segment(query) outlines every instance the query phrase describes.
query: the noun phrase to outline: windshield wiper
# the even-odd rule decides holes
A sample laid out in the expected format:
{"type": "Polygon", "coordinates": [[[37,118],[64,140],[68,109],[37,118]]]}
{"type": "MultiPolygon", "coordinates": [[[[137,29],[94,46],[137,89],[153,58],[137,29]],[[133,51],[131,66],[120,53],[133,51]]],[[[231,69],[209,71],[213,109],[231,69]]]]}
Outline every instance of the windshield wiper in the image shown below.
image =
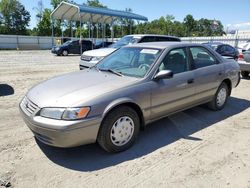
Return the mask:
{"type": "Polygon", "coordinates": [[[118,72],[114,70],[110,69],[98,69],[101,71],[105,71],[110,72],[119,76],[123,76],[124,75],[120,73],[122,72],[118,72]]]}

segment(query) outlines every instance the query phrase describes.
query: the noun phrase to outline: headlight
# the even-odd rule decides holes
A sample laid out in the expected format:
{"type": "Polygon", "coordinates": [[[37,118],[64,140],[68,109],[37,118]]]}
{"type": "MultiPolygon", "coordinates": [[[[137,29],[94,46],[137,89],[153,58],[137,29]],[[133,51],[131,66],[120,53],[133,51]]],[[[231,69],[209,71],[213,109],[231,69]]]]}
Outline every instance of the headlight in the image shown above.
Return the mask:
{"type": "Polygon", "coordinates": [[[57,47],[56,46],[55,50],[59,50],[61,48],[57,47]]]}
{"type": "Polygon", "coordinates": [[[85,118],[88,114],[90,110],[90,108],[88,107],[83,107],[81,108],[67,108],[64,112],[62,118],[63,119],[68,120],[72,120],[81,119],[85,118]]]}
{"type": "Polygon", "coordinates": [[[40,116],[48,118],[55,119],[74,120],[81,119],[85,118],[88,114],[90,110],[90,108],[88,107],[80,107],[78,108],[43,108],[40,112],[40,116]]]}
{"type": "Polygon", "coordinates": [[[95,61],[100,61],[105,57],[94,57],[90,60],[95,61]]]}
{"type": "Polygon", "coordinates": [[[57,119],[61,119],[62,115],[65,110],[65,108],[43,108],[40,112],[40,116],[48,118],[57,119]]]}

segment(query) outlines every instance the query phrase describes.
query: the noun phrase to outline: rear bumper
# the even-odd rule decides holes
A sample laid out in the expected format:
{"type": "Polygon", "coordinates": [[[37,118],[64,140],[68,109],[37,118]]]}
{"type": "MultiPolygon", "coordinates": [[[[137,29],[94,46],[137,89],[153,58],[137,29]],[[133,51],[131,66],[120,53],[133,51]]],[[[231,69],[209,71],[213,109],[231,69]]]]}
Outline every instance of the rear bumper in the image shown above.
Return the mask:
{"type": "Polygon", "coordinates": [[[39,116],[31,117],[27,116],[20,107],[20,112],[25,122],[30,129],[38,140],[48,145],[59,147],[73,147],[97,142],[96,140],[99,128],[101,122],[101,118],[94,118],[90,119],[73,121],[55,120],[48,120],[48,118],[44,118],[39,116]]]}
{"type": "Polygon", "coordinates": [[[239,67],[240,65],[240,70],[243,71],[249,71],[250,73],[250,63],[248,63],[244,61],[238,61],[239,67]]]}

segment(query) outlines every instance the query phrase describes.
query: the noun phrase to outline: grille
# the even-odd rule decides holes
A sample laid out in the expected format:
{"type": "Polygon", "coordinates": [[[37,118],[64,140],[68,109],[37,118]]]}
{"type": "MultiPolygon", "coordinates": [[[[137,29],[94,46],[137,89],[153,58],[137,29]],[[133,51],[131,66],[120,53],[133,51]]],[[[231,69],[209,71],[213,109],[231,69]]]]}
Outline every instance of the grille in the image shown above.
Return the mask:
{"type": "Polygon", "coordinates": [[[36,113],[39,109],[40,108],[26,97],[25,96],[21,103],[21,105],[20,105],[23,111],[29,116],[34,115],[34,113],[36,113]]]}
{"type": "Polygon", "coordinates": [[[82,55],[81,58],[81,60],[88,61],[89,61],[93,58],[90,56],[82,55]]]}

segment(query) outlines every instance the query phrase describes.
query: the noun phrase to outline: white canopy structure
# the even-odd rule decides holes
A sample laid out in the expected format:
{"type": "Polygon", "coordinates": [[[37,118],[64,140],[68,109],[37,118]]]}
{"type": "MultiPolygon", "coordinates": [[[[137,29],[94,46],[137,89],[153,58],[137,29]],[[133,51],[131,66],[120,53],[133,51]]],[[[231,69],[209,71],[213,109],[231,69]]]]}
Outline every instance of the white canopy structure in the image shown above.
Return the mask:
{"type": "MultiPolygon", "coordinates": [[[[74,21],[79,21],[81,27],[84,22],[90,24],[88,25],[96,24],[100,23],[103,24],[103,38],[105,38],[105,24],[111,24],[111,27],[115,21],[119,19],[123,18],[131,20],[146,21],[148,21],[147,17],[146,17],[136,14],[129,12],[116,10],[108,9],[109,8],[90,7],[85,5],[81,5],[72,3],[64,2],[63,0],[58,6],[51,14],[52,24],[52,36],[54,35],[53,32],[53,20],[57,19],[61,20],[74,21]]],[[[111,31],[112,41],[114,34],[112,28],[111,31]]],[[[93,31],[91,35],[92,41],[93,39],[93,31]]],[[[89,37],[90,35],[90,28],[92,27],[89,27],[89,37]]]]}
{"type": "Polygon", "coordinates": [[[119,19],[117,18],[135,19],[133,20],[149,21],[146,17],[136,14],[129,12],[114,10],[106,8],[90,7],[85,5],[81,5],[64,2],[63,2],[59,4],[59,5],[51,14],[51,18],[54,19],[66,20],[71,21],[76,21],[87,22],[91,21],[93,23],[101,23],[112,24],[113,21],[119,19]]]}

